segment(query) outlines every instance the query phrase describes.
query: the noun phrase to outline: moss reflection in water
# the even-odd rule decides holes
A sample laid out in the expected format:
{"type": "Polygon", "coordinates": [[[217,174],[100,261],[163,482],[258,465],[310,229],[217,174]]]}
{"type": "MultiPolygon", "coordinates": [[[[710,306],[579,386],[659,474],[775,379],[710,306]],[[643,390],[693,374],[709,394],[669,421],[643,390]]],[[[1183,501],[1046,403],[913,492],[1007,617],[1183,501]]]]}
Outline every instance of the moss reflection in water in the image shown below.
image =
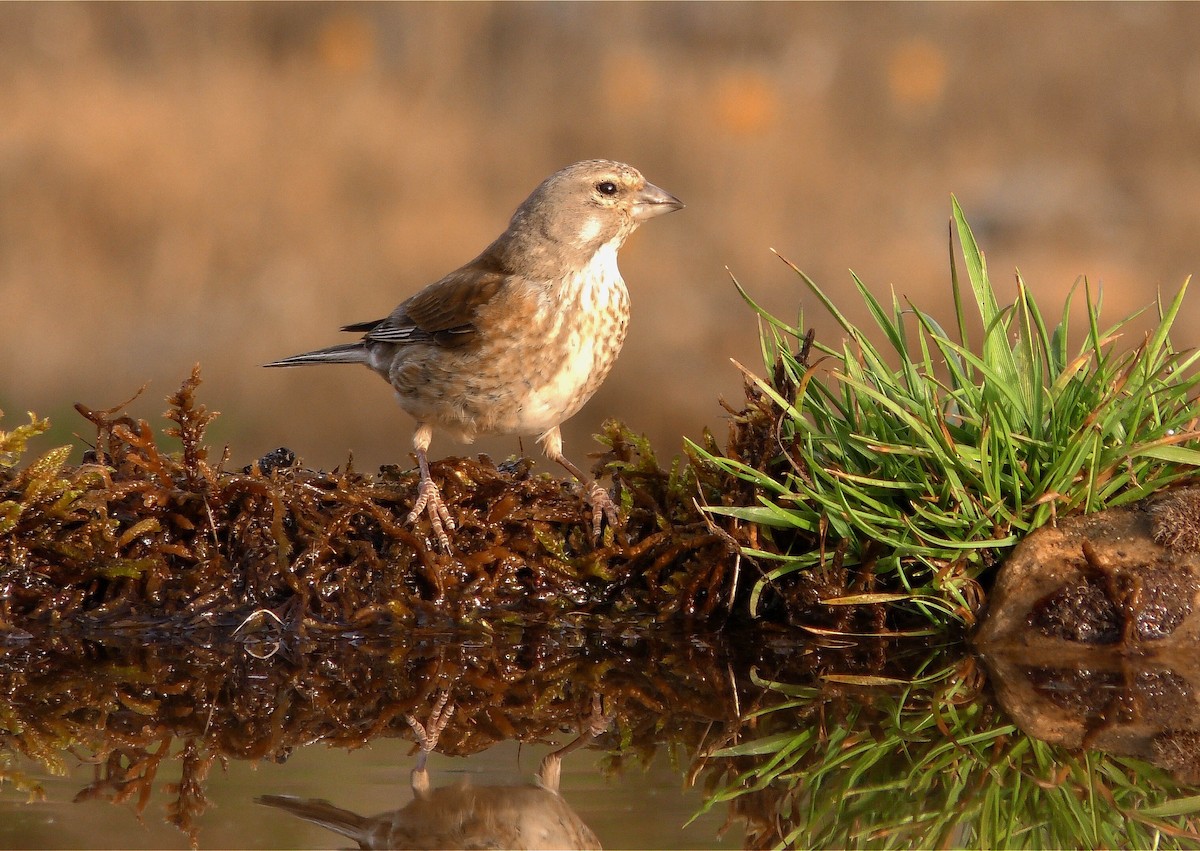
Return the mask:
{"type": "MultiPolygon", "coordinates": [[[[94,778],[75,794],[76,800],[101,799],[145,813],[152,799],[166,796],[165,817],[198,844],[209,800],[206,791],[210,769],[231,760],[284,762],[295,749],[318,743],[354,750],[378,738],[413,738],[407,715],[425,718],[443,688],[451,693],[457,709],[439,738],[438,752],[458,757],[478,753],[499,742],[562,743],[591,718],[599,694],[610,726],[595,745],[613,754],[606,767],[615,774],[627,763],[650,762],[661,748],[694,750],[710,727],[737,718],[726,650],[721,639],[648,632],[629,624],[614,632],[541,627],[459,635],[416,631],[406,639],[392,635],[317,642],[276,641],[257,636],[242,642],[211,640],[193,631],[187,643],[159,644],[61,637],[0,647],[0,766],[16,766],[22,757],[57,775],[80,762],[95,765],[94,778]],[[159,779],[160,767],[180,759],[181,779],[168,785],[159,779]]],[[[0,779],[36,796],[36,778],[11,771],[0,779]]]]}
{"type": "MultiPolygon", "coordinates": [[[[81,760],[95,765],[95,775],[75,799],[104,799],[142,814],[153,799],[166,799],[161,813],[196,843],[201,842],[210,770],[228,760],[283,761],[297,748],[317,743],[342,748],[358,748],[378,738],[412,738],[406,715],[426,716],[440,688],[451,688],[458,710],[440,737],[439,752],[461,756],[480,752],[501,741],[561,742],[581,728],[600,694],[612,726],[596,740],[608,774],[682,754],[699,754],[692,766],[678,765],[708,797],[706,810],[725,809],[731,823],[745,821],[745,847],[1046,847],[1050,846],[1181,847],[1200,842],[1199,801],[1165,771],[1133,758],[1077,751],[1033,740],[1017,730],[987,694],[981,669],[954,646],[930,652],[927,637],[904,641],[822,636],[805,639],[788,630],[763,630],[741,638],[648,631],[630,625],[616,632],[535,628],[483,636],[418,635],[409,640],[278,643],[259,637],[241,643],[209,642],[194,634],[192,645],[117,645],[66,637],[9,647],[0,653],[0,757],[11,767],[21,755],[56,773],[81,760]],[[157,780],[165,763],[179,759],[180,782],[157,780]]],[[[36,780],[9,770],[0,780],[36,795],[36,780]]]]}

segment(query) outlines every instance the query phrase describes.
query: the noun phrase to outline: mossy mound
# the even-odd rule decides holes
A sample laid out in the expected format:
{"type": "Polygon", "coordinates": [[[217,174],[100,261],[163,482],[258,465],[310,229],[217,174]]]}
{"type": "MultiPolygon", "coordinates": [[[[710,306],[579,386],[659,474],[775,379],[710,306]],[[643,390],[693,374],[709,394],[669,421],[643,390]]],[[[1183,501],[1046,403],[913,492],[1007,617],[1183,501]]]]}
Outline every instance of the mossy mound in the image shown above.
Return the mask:
{"type": "MultiPolygon", "coordinates": [[[[417,472],[388,466],[371,476],[352,468],[323,472],[292,465],[291,453],[280,449],[241,471],[226,470],[228,455],[215,463],[203,441],[206,426],[215,415],[197,402],[198,368],[168,400],[166,436],[178,439],[182,451],[164,452],[149,424],[110,410],[77,409],[97,428],[96,444],[79,466],[66,464],[69,448],[54,449],[18,471],[0,468],[0,581],[11,591],[0,601],[0,622],[11,632],[65,624],[126,629],[187,628],[240,622],[255,611],[268,610],[306,630],[337,631],[393,622],[465,624],[517,617],[524,621],[569,610],[664,619],[726,617],[736,594],[739,530],[735,520],[718,527],[698,506],[728,499],[729,477],[710,466],[676,462],[665,471],[645,441],[615,422],[606,423],[595,473],[612,477],[625,524],[593,541],[587,508],[576,485],[533,473],[527,458],[496,464],[486,457],[445,459],[431,465],[458,527],[452,554],[434,548],[425,522],[407,523],[416,492],[417,472]]],[[[5,434],[12,464],[39,423],[5,434]]]]}

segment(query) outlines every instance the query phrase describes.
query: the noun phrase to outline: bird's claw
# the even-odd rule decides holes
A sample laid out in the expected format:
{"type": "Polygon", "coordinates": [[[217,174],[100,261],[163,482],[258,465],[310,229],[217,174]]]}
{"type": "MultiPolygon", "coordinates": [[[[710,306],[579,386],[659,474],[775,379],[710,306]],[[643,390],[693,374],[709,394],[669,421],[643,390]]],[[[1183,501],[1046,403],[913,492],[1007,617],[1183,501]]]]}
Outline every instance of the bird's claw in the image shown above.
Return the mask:
{"type": "Polygon", "coordinates": [[[586,499],[592,507],[592,520],[594,537],[596,541],[601,541],[603,520],[607,520],[610,527],[617,528],[619,521],[619,509],[609,492],[596,481],[592,481],[587,490],[586,499]]]}
{"type": "Polygon", "coordinates": [[[416,523],[423,511],[428,515],[434,535],[445,552],[451,552],[451,544],[447,530],[452,531],[456,530],[456,525],[435,482],[429,478],[423,478],[418,487],[418,498],[407,518],[409,523],[416,523]]]}
{"type": "Polygon", "coordinates": [[[454,704],[449,702],[450,694],[449,690],[441,690],[427,720],[424,724],[411,714],[405,716],[407,722],[413,730],[422,753],[427,754],[435,749],[439,737],[448,724],[450,719],[456,708],[454,704]]]}
{"type": "Polygon", "coordinates": [[[602,694],[594,693],[592,697],[592,703],[591,710],[584,722],[583,734],[590,738],[598,737],[607,731],[613,722],[613,715],[605,712],[602,694]]]}
{"type": "Polygon", "coordinates": [[[406,714],[405,719],[413,730],[420,749],[420,755],[411,774],[411,784],[415,793],[421,797],[428,796],[431,784],[427,769],[428,757],[435,747],[441,734],[447,725],[455,709],[454,704],[449,702],[450,690],[441,690],[426,722],[422,724],[413,714],[406,714]]]}

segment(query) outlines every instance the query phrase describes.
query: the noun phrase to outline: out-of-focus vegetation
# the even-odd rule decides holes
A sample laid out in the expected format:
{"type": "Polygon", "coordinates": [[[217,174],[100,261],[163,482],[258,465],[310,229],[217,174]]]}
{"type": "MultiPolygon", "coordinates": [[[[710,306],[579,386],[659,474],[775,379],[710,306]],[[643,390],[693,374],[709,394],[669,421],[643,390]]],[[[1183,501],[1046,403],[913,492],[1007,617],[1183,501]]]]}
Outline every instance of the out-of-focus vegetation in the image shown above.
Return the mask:
{"type": "MultiPolygon", "coordinates": [[[[534,183],[566,162],[597,155],[629,160],[689,204],[683,216],[632,239],[621,260],[635,300],[631,335],[614,375],[567,431],[567,451],[581,454],[605,417],[619,417],[666,453],[722,416],[713,399],[741,396],[728,356],[749,363],[757,344],[723,268],[730,267],[776,316],[793,311],[798,283],[766,250],[773,246],[819,281],[842,281],[847,257],[862,278],[916,300],[944,286],[944,224],[950,191],[963,200],[997,270],[1020,265],[1031,292],[1054,303],[1079,273],[1104,283],[1107,308],[1123,316],[1197,269],[1190,200],[1200,194],[1200,59],[1193,48],[1200,8],[1189,4],[1068,5],[570,4],[292,5],[9,4],[0,15],[0,408],[47,414],[67,443],[74,401],[113,405],[148,379],[155,383],[131,413],[145,418],[195,361],[205,363],[211,405],[227,413],[211,436],[237,445],[241,465],[283,442],[316,468],[340,465],[351,447],[362,467],[405,462],[409,424],[379,380],[364,370],[331,368],[279,376],[256,368],[268,359],[334,342],[341,324],[383,315],[406,295],[468,259],[493,237],[534,183]]],[[[817,337],[834,345],[841,330],[824,318],[817,337]]],[[[510,439],[482,446],[498,458],[516,450],[510,439]]],[[[1193,309],[1185,303],[1179,325],[1188,347],[1193,309]]]]}

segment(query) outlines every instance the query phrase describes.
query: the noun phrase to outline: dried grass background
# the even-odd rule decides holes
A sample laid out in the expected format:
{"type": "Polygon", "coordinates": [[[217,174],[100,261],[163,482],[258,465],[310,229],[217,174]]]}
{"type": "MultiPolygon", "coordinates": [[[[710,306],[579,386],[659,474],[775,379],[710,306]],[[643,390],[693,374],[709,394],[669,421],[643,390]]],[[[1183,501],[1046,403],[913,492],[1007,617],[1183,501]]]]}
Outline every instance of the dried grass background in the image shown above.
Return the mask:
{"type": "MultiPolygon", "coordinates": [[[[0,405],[12,417],[29,408],[56,419],[60,437],[87,430],[70,405],[112,406],[150,379],[132,413],[153,418],[196,360],[205,365],[205,403],[223,413],[211,436],[233,443],[238,464],[285,443],[312,466],[333,467],[352,449],[360,466],[406,462],[411,426],[380,379],[361,368],[262,371],[264,361],[339,341],[338,325],[384,315],[405,296],[475,255],[543,176],[576,159],[599,156],[627,160],[689,204],[684,212],[653,223],[633,237],[621,260],[635,303],[630,338],[609,382],[567,429],[567,452],[580,460],[604,417],[620,416],[668,456],[706,423],[722,429],[718,395],[740,398],[740,379],[726,358],[756,362],[756,326],[727,279],[727,265],[771,310],[792,317],[801,292],[794,277],[768,250],[774,247],[829,288],[848,285],[851,266],[880,294],[888,287],[949,314],[945,232],[951,191],[961,199],[1000,282],[1018,265],[1039,299],[1052,306],[1080,273],[1105,284],[1106,315],[1114,321],[1200,269],[1195,198],[1200,198],[1200,5],[535,4],[383,5],[0,4],[0,405]]],[[[499,458],[517,450],[514,438],[480,444],[499,458]]],[[[826,340],[839,336],[815,307],[809,318],[826,340]]],[[[437,439],[435,454],[463,451],[437,439]]]]}

